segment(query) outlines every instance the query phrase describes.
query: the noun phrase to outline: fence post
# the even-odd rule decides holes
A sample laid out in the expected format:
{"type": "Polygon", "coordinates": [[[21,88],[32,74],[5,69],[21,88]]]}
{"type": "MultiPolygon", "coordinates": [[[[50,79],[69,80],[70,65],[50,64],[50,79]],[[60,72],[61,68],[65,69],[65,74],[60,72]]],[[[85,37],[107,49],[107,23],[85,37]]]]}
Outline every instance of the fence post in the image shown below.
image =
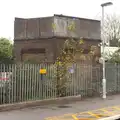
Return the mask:
{"type": "Polygon", "coordinates": [[[120,86],[119,77],[119,64],[116,64],[116,86],[117,92],[120,92],[119,86],[120,88],[119,84],[120,86]]]}

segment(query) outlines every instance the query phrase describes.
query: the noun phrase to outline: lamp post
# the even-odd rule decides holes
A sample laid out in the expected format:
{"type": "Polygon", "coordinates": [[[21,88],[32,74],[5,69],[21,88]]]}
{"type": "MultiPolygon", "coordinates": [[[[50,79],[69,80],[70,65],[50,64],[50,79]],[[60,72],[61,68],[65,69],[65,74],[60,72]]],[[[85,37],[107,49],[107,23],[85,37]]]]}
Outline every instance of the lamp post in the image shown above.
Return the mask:
{"type": "Polygon", "coordinates": [[[109,6],[114,4],[111,2],[107,2],[102,4],[101,3],[102,11],[102,15],[101,24],[102,22],[101,26],[102,34],[101,33],[102,44],[102,48],[103,54],[102,58],[103,66],[103,77],[102,81],[103,87],[103,94],[102,98],[105,99],[106,97],[106,83],[105,70],[105,42],[103,30],[104,28],[104,7],[109,6]]]}

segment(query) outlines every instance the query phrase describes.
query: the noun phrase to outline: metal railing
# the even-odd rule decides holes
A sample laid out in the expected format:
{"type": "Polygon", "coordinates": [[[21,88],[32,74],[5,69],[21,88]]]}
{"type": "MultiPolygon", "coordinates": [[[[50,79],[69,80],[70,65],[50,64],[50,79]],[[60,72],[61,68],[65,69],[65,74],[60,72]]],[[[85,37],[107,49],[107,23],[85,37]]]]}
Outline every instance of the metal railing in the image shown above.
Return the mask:
{"type": "MultiPolygon", "coordinates": [[[[0,104],[8,104],[21,102],[25,101],[36,100],[41,100],[54,98],[58,97],[57,93],[58,91],[57,84],[58,86],[57,79],[57,67],[53,64],[16,64],[6,65],[2,64],[1,66],[0,64],[0,104]],[[41,67],[42,68],[46,69],[47,74],[41,75],[39,71],[41,67]]],[[[68,73],[67,71],[66,76],[64,80],[58,83],[61,85],[61,89],[63,86],[67,89],[64,90],[64,95],[67,96],[73,96],[80,95],[83,97],[96,96],[100,96],[102,88],[101,80],[102,76],[101,76],[102,71],[100,66],[93,67],[92,65],[84,65],[78,64],[76,63],[72,71],[68,68],[67,69],[68,73]]],[[[119,72],[120,68],[119,65],[115,66],[116,65],[112,66],[109,65],[105,67],[107,72],[106,77],[108,81],[107,84],[107,92],[120,92],[120,77],[119,72]],[[116,70],[111,73],[111,69],[115,69],[116,70]],[[114,74],[116,75],[111,75],[114,74]]]]}

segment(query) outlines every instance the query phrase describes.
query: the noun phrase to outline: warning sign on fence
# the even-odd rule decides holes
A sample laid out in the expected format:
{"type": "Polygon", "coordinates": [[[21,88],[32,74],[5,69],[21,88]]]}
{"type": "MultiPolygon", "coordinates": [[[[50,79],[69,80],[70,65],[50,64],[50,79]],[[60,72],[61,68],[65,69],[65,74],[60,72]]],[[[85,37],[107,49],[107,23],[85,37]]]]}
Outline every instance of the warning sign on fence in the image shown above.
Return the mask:
{"type": "Polygon", "coordinates": [[[46,72],[46,69],[40,69],[39,72],[41,74],[46,74],[47,70],[46,72]]]}

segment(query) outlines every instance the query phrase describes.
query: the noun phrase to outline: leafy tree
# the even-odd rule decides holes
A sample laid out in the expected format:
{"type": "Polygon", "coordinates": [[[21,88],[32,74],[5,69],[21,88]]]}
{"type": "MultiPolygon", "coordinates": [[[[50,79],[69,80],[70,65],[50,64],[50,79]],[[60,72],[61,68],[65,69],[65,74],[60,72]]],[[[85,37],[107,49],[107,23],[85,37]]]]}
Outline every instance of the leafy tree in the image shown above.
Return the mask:
{"type": "Polygon", "coordinates": [[[6,63],[4,64],[8,63],[12,63],[13,62],[12,58],[13,60],[13,53],[12,55],[13,49],[13,45],[9,39],[5,38],[0,38],[0,63],[6,63]]]}

